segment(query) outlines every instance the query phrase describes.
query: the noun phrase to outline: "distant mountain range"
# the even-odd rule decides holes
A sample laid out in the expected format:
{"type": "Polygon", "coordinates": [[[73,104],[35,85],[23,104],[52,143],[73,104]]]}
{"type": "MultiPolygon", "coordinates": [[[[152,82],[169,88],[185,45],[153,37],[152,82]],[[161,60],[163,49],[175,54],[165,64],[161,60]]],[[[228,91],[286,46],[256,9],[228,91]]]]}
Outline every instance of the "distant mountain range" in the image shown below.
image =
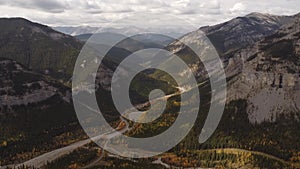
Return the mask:
{"type": "Polygon", "coordinates": [[[63,27],[53,27],[53,29],[73,36],[77,36],[85,34],[102,33],[108,32],[109,33],[117,33],[127,35],[133,35],[147,32],[160,33],[164,35],[165,35],[178,38],[183,35],[187,33],[189,31],[178,28],[171,29],[159,28],[142,28],[134,26],[130,26],[119,28],[107,27],[103,28],[99,27],[79,26],[75,27],[65,27],[61,26],[63,27]]]}
{"type": "Polygon", "coordinates": [[[99,28],[100,27],[95,27],[83,26],[73,27],[69,26],[71,27],[66,26],[62,26],[60,27],[53,27],[53,29],[58,30],[56,31],[62,32],[69,35],[74,36],[84,34],[91,34],[96,33],[99,28]]]}

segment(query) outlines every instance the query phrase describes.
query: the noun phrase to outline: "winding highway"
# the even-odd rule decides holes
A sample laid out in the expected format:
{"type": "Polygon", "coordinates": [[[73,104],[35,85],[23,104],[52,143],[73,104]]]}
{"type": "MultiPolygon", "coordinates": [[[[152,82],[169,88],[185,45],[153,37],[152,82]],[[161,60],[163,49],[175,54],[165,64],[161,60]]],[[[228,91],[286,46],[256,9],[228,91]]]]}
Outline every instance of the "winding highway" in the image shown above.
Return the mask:
{"type": "MultiPolygon", "coordinates": [[[[84,146],[92,142],[92,141],[96,141],[102,139],[106,140],[105,145],[106,146],[109,140],[110,139],[124,133],[129,130],[129,124],[121,115],[120,120],[124,122],[125,122],[126,126],[122,129],[118,131],[112,132],[108,132],[99,136],[98,136],[84,140],[77,142],[62,148],[57,149],[41,155],[29,160],[22,163],[18,164],[9,165],[0,167],[0,169],[12,168],[16,168],[24,166],[39,168],[43,167],[45,165],[49,162],[52,162],[62,157],[63,156],[68,154],[79,148],[84,146]]],[[[151,103],[164,99],[168,99],[175,96],[191,90],[192,88],[188,89],[182,88],[178,88],[178,92],[161,97],[135,106],[137,108],[141,108],[150,104],[151,103]]],[[[92,108],[87,105],[82,105],[84,106],[90,110],[98,113],[98,111],[92,108]]],[[[102,149],[102,153],[101,157],[97,160],[95,161],[100,161],[103,156],[104,152],[104,149],[102,149]]],[[[93,166],[91,165],[97,162],[95,162],[85,167],[93,166]]]]}
{"type": "MultiPolygon", "coordinates": [[[[9,166],[0,167],[0,169],[13,168],[18,168],[23,166],[27,166],[31,167],[40,168],[47,164],[47,162],[51,162],[59,158],[72,152],[77,149],[86,145],[92,142],[92,141],[96,141],[101,139],[104,138],[111,138],[116,136],[129,130],[129,126],[128,122],[121,117],[121,121],[125,122],[126,126],[121,130],[113,132],[108,132],[99,136],[94,137],[90,139],[88,139],[74,143],[68,146],[54,150],[50,152],[46,153],[27,161],[16,165],[7,165],[9,166]]],[[[102,149],[102,156],[101,154],[102,157],[104,153],[104,149],[102,149]]]]}

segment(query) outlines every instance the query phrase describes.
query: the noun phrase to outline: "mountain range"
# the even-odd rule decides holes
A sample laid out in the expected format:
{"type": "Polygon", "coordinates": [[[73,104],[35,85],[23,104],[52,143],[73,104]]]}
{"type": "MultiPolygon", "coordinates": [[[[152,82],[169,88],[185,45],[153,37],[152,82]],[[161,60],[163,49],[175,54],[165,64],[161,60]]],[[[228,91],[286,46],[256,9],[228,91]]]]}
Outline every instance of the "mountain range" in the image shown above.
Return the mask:
{"type": "MultiPolygon", "coordinates": [[[[189,49],[177,40],[173,41],[160,37],[154,36],[130,38],[116,46],[110,53],[113,65],[106,65],[105,70],[99,70],[97,77],[106,81],[110,81],[116,65],[126,56],[137,50],[154,47],[162,48],[167,44],[166,49],[184,59],[193,69],[194,73],[204,84],[199,86],[199,90],[204,94],[204,107],[199,114],[199,123],[193,129],[187,138],[168,153],[160,156],[162,161],[174,166],[193,167],[197,164],[208,168],[222,166],[234,168],[296,168],[300,166],[300,132],[299,120],[300,114],[300,14],[292,16],[279,16],[257,13],[253,13],[213,26],[207,26],[186,34],[180,37],[181,41],[191,42],[205,34],[216,49],[223,63],[227,79],[227,97],[225,110],[220,125],[212,138],[202,145],[197,145],[197,139],[209,102],[205,99],[210,97],[210,85],[205,81],[207,76],[201,63],[196,63],[189,49]],[[241,152],[226,153],[225,148],[243,149],[241,152]],[[203,160],[195,161],[196,157],[203,160]],[[184,159],[189,162],[179,161],[184,159]]],[[[79,125],[72,105],[71,90],[67,82],[71,77],[76,58],[85,42],[98,28],[94,27],[57,27],[53,29],[47,26],[21,18],[1,18],[0,25],[6,25],[0,28],[0,133],[0,166],[22,162],[54,149],[68,145],[86,137],[79,125]],[[72,35],[85,34],[77,36],[72,35]]],[[[138,77],[145,85],[137,84],[138,79],[132,84],[135,98],[144,99],[148,91],[147,84],[155,84],[167,90],[173,91],[166,87],[166,76],[161,72],[150,71],[138,77]]],[[[141,129],[142,124],[130,132],[142,137],[147,130],[170,124],[168,120],[174,119],[175,112],[170,112],[163,123],[148,125],[145,130],[141,129]]],[[[137,162],[140,166],[157,167],[151,163],[128,160],[108,156],[104,158],[107,162],[127,164],[133,168],[137,162]]],[[[52,163],[57,168],[69,167],[79,156],[72,154],[52,163]]],[[[111,88],[106,86],[97,92],[102,100],[106,100],[111,88]]],[[[119,121],[111,114],[107,114],[114,125],[119,121]]],[[[180,99],[173,99],[171,104],[180,103],[180,99]]],[[[107,35],[116,36],[117,32],[111,31],[107,35]]],[[[107,104],[105,108],[114,110],[112,105],[107,104]]],[[[92,157],[79,157],[87,160],[92,157]]],[[[130,27],[129,31],[136,31],[130,27]]]]}

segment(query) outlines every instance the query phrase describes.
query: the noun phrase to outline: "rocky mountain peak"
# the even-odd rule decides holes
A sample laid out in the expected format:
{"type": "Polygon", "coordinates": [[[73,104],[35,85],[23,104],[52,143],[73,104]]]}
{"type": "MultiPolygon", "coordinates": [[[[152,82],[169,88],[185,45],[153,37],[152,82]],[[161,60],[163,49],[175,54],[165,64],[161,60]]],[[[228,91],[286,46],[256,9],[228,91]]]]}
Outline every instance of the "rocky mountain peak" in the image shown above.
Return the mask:
{"type": "Polygon", "coordinates": [[[245,16],[247,18],[252,18],[263,19],[267,20],[280,18],[289,17],[287,16],[281,16],[273,15],[266,13],[253,12],[245,16]]]}
{"type": "Polygon", "coordinates": [[[291,16],[278,16],[266,14],[256,13],[252,13],[242,17],[238,17],[224,23],[212,26],[201,27],[199,30],[204,32],[216,48],[221,56],[229,56],[237,50],[248,46],[253,44],[274,33],[283,26],[293,21],[294,18],[291,16]]]}
{"type": "Polygon", "coordinates": [[[253,12],[248,14],[244,17],[258,17],[256,18],[260,17],[271,16],[273,16],[267,13],[266,13],[253,12]]]}

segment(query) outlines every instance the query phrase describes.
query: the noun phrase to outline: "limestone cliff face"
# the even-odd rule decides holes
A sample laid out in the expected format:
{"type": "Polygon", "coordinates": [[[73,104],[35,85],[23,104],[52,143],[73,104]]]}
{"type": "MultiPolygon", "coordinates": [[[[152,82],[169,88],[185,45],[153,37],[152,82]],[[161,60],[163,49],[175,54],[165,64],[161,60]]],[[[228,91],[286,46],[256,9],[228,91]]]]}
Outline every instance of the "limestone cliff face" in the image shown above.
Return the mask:
{"type": "Polygon", "coordinates": [[[2,107],[6,107],[21,106],[28,106],[26,105],[42,102],[56,95],[64,102],[70,102],[71,100],[70,94],[70,90],[57,82],[49,80],[41,75],[28,70],[20,64],[13,60],[1,59],[0,62],[0,112],[2,107]]]}
{"type": "Polygon", "coordinates": [[[298,16],[294,16],[296,21],[281,28],[277,33],[265,38],[261,41],[253,46],[242,50],[236,53],[234,57],[229,62],[228,67],[232,67],[239,62],[242,62],[243,67],[241,72],[236,75],[229,83],[228,101],[239,99],[247,99],[249,105],[247,110],[251,121],[254,122],[261,122],[265,120],[276,120],[276,116],[283,113],[298,113],[300,109],[300,57],[299,53],[300,47],[300,24],[298,16]]]}

